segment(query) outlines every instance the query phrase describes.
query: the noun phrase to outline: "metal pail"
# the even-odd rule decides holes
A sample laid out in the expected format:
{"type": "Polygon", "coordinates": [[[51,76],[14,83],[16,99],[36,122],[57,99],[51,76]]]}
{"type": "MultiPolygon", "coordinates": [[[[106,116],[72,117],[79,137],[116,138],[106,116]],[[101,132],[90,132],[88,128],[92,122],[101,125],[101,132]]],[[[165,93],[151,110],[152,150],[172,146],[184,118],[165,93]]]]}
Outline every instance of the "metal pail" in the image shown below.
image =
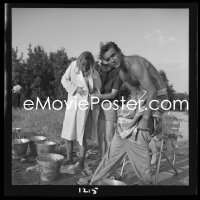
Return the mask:
{"type": "Polygon", "coordinates": [[[42,143],[36,143],[37,150],[37,154],[40,155],[42,155],[44,153],[55,153],[56,143],[52,141],[45,141],[42,143]]]}
{"type": "Polygon", "coordinates": [[[29,155],[32,156],[37,156],[37,148],[36,143],[44,143],[42,142],[46,141],[47,138],[44,136],[30,136],[29,138],[30,142],[29,143],[29,155]]]}
{"type": "Polygon", "coordinates": [[[64,156],[63,156],[59,154],[51,153],[48,153],[37,156],[36,159],[37,163],[40,174],[40,180],[43,182],[49,182],[57,180],[59,178],[60,170],[64,156]]]}
{"type": "Polygon", "coordinates": [[[28,148],[29,140],[24,138],[20,139],[16,139],[18,138],[12,140],[12,158],[14,159],[18,159],[24,157],[25,157],[26,153],[28,148]]]}

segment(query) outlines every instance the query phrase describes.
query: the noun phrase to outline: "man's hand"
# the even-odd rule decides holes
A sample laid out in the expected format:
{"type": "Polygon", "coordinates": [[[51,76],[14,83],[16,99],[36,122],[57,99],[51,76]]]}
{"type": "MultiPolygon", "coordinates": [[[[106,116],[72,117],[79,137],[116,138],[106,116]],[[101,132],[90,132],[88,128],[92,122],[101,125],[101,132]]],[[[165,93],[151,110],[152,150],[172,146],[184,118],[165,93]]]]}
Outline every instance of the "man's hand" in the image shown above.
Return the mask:
{"type": "Polygon", "coordinates": [[[76,92],[80,94],[82,96],[83,96],[87,95],[87,91],[83,89],[83,87],[78,86],[76,90],[76,92]]]}

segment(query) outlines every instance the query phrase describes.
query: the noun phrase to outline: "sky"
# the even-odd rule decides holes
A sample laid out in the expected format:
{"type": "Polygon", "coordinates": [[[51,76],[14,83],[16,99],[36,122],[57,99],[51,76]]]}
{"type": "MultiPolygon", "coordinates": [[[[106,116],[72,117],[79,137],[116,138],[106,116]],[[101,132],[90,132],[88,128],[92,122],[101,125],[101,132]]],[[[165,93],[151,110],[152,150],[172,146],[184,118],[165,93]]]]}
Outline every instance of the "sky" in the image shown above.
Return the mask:
{"type": "Polygon", "coordinates": [[[51,51],[55,52],[64,47],[68,57],[77,57],[84,51],[91,51],[95,57],[98,55],[100,42],[114,41],[121,49],[123,53],[127,56],[136,54],[146,58],[159,70],[164,70],[169,80],[176,92],[188,92],[189,84],[189,9],[185,8],[155,8],[157,9],[149,8],[89,8],[12,8],[12,48],[18,47],[19,55],[23,53],[25,60],[27,57],[27,50],[30,43],[34,47],[40,44],[48,54],[51,51]]]}

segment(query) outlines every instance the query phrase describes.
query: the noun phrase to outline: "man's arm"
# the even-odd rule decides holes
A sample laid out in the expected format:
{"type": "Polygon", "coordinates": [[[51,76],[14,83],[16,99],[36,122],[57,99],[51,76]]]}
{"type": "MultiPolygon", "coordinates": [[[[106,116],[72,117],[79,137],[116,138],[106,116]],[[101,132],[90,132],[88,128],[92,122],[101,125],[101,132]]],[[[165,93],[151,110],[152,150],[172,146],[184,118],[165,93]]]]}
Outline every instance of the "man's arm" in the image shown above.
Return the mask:
{"type": "Polygon", "coordinates": [[[142,119],[138,127],[144,129],[146,129],[148,125],[148,121],[151,114],[151,109],[149,108],[149,104],[154,98],[155,100],[156,94],[156,89],[152,81],[148,71],[144,64],[134,64],[134,65],[130,67],[130,76],[139,81],[143,88],[143,89],[147,91],[147,95],[146,108],[143,115],[142,119]]]}
{"type": "Polygon", "coordinates": [[[111,100],[115,98],[118,92],[118,90],[116,89],[112,89],[111,93],[103,94],[95,94],[94,96],[98,97],[100,100],[106,100],[104,99],[111,100]]]}

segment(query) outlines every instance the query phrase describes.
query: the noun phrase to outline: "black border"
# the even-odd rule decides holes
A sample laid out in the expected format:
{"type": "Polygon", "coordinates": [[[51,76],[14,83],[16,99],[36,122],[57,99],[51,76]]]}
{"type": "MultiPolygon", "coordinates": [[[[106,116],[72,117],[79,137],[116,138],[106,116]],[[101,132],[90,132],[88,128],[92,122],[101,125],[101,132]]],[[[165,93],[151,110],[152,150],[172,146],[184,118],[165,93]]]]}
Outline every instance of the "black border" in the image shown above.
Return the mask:
{"type": "MultiPolygon", "coordinates": [[[[4,9],[5,16],[7,17],[7,22],[4,21],[5,28],[4,29],[4,58],[5,56],[4,72],[7,76],[6,87],[7,92],[6,101],[4,101],[4,107],[6,103],[4,118],[4,196],[36,196],[61,197],[96,196],[145,196],[149,195],[153,196],[170,195],[197,195],[197,179],[198,175],[197,171],[198,167],[197,158],[197,146],[198,136],[197,121],[198,117],[197,112],[197,62],[198,57],[197,52],[198,52],[197,45],[197,35],[198,31],[197,26],[198,2],[193,3],[154,3],[110,4],[82,4],[78,3],[66,4],[36,4],[12,3],[6,4],[7,10],[4,9]],[[100,186],[97,195],[89,194],[79,194],[78,191],[79,186],[62,186],[48,185],[30,186],[24,185],[22,186],[12,185],[11,180],[11,147],[11,138],[10,138],[12,131],[12,108],[11,79],[11,67],[12,61],[11,57],[12,41],[12,25],[11,8],[25,8],[64,8],[62,7],[71,8],[189,8],[189,104],[189,132],[191,133],[189,136],[189,149],[190,153],[189,164],[189,178],[190,176],[189,186],[153,186],[149,187],[145,186],[128,186],[124,187],[100,186]]],[[[84,186],[84,188],[95,188],[91,186],[84,186]]]]}

